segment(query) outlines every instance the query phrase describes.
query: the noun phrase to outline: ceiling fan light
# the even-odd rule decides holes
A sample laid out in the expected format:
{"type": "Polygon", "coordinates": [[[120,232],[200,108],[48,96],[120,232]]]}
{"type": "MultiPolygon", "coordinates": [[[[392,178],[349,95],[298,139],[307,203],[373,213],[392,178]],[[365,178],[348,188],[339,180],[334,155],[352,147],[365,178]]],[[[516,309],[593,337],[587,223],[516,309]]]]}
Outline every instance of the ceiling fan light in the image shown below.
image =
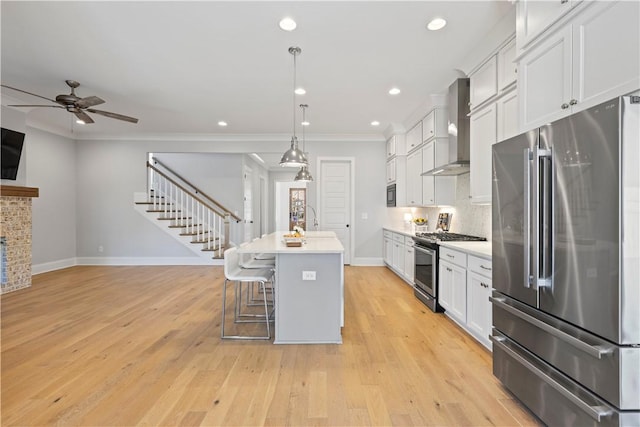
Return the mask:
{"type": "Polygon", "coordinates": [[[305,182],[309,182],[313,181],[313,178],[309,171],[307,166],[302,166],[296,175],[294,179],[294,181],[305,182]]]}
{"type": "Polygon", "coordinates": [[[75,123],[76,122],[78,124],[84,125],[85,123],[84,121],[80,119],[76,119],[75,123]]]}

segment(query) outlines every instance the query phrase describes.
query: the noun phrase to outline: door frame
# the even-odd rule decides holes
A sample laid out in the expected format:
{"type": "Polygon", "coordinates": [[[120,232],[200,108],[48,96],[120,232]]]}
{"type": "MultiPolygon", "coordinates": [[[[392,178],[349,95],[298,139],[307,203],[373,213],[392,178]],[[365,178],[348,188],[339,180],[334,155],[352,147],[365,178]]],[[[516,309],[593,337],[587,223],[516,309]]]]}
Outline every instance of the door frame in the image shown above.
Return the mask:
{"type": "MultiPolygon", "coordinates": [[[[349,163],[350,169],[350,204],[349,208],[350,212],[349,223],[349,242],[350,240],[349,257],[350,261],[352,264],[354,259],[355,237],[355,171],[356,161],[355,157],[317,157],[317,171],[318,177],[317,181],[318,185],[316,193],[316,205],[318,208],[318,212],[322,212],[322,202],[321,198],[323,181],[322,176],[322,163],[339,162],[345,162],[349,163]]],[[[320,218],[320,228],[322,228],[322,218],[320,218]]]]}

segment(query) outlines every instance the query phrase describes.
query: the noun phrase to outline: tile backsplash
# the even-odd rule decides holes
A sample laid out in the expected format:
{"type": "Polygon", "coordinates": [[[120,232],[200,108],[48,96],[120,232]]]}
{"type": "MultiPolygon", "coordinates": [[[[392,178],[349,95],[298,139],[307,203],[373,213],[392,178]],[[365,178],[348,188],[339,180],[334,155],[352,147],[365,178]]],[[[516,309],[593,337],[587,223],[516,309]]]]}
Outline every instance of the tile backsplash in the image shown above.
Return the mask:
{"type": "Polygon", "coordinates": [[[403,226],[404,222],[404,213],[411,213],[413,217],[427,217],[429,222],[428,227],[429,231],[434,231],[437,223],[438,214],[442,212],[447,212],[452,213],[452,217],[450,227],[450,232],[486,237],[489,241],[491,238],[491,205],[481,205],[471,204],[469,199],[470,189],[470,174],[465,174],[456,177],[456,201],[454,206],[440,207],[408,208],[389,208],[387,216],[389,225],[403,226]]]}

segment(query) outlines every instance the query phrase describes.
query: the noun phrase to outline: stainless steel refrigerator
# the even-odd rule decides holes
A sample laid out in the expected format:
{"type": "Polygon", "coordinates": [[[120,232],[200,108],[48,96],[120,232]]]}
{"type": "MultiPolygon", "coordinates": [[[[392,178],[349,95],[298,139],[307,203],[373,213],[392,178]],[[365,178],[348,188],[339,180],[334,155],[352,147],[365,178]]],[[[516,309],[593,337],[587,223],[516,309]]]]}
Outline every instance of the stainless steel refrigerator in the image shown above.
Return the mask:
{"type": "Polygon", "coordinates": [[[639,93],[618,98],[494,145],[493,151],[492,225],[493,277],[492,310],[493,372],[511,392],[547,425],[612,425],[640,426],[640,97],[639,93]]]}

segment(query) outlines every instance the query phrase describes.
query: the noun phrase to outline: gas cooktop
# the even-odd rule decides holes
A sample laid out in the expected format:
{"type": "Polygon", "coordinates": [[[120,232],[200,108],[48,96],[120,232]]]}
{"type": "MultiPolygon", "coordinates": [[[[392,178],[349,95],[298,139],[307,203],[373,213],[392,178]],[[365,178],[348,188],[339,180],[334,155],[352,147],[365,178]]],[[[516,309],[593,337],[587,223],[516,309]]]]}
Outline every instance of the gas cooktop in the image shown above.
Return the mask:
{"type": "Polygon", "coordinates": [[[416,233],[416,237],[415,240],[422,240],[426,241],[430,243],[436,243],[440,241],[486,241],[487,238],[468,235],[446,232],[431,232],[429,233],[416,233]]]}

